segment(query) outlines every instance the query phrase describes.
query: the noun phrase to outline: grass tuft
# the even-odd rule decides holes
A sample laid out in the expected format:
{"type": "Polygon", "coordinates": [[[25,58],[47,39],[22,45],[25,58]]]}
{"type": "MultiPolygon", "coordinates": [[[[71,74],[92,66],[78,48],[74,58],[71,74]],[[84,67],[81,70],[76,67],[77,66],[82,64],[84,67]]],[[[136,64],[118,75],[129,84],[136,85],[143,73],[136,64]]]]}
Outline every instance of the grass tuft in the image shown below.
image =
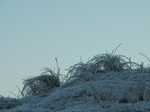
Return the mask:
{"type": "Polygon", "coordinates": [[[42,93],[44,93],[51,89],[55,87],[59,87],[60,86],[59,75],[60,74],[57,74],[49,68],[44,68],[43,70],[45,71],[39,76],[31,78],[24,79],[24,83],[23,81],[24,86],[22,90],[22,92],[21,92],[23,97],[25,96],[29,96],[36,95],[42,93]]]}

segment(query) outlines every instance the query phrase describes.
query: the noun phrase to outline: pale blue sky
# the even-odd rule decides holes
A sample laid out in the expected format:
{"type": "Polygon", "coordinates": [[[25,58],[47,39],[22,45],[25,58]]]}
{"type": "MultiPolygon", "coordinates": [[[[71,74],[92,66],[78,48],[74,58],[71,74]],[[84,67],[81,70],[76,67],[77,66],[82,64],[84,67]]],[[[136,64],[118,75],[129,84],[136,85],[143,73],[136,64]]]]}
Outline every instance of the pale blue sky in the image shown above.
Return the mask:
{"type": "Polygon", "coordinates": [[[150,58],[149,50],[150,46],[150,0],[0,0],[0,95],[8,96],[12,96],[12,94],[8,92],[10,91],[17,94],[18,90],[17,91],[16,84],[22,90],[22,78],[39,75],[41,72],[40,70],[44,67],[56,68],[55,57],[59,58],[58,59],[59,65],[61,69],[61,73],[65,74],[66,73],[65,69],[74,64],[80,61],[80,55],[83,61],[85,62],[96,54],[105,53],[105,49],[110,53],[114,48],[121,43],[124,43],[120,47],[117,52],[118,54],[122,54],[128,57],[132,56],[132,60],[139,63],[143,60],[147,66],[148,61],[142,56],[137,53],[141,52],[150,58]]]}

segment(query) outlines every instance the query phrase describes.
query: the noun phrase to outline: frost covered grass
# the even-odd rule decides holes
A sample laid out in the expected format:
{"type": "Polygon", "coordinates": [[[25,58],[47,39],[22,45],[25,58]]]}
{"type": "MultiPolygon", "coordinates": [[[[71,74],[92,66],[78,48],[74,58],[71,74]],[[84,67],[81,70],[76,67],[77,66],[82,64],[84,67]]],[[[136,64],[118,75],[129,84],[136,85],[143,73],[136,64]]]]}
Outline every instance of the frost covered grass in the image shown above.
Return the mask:
{"type": "Polygon", "coordinates": [[[93,58],[85,63],[82,62],[75,64],[68,69],[68,72],[64,78],[62,78],[58,66],[57,62],[57,73],[46,67],[45,70],[40,76],[24,79],[24,87],[21,92],[23,98],[16,99],[12,98],[0,97],[0,111],[3,112],[101,112],[150,112],[150,76],[149,67],[144,67],[144,65],[133,62],[128,58],[122,55],[115,55],[116,50],[110,54],[106,53],[94,56],[93,58]]]}
{"type": "MultiPolygon", "coordinates": [[[[46,93],[42,93],[38,95],[31,96],[22,98],[20,99],[16,99],[17,103],[16,102],[16,106],[12,106],[12,109],[4,109],[0,111],[5,112],[42,112],[76,112],[90,112],[94,111],[111,112],[149,112],[150,110],[150,74],[148,73],[135,73],[115,72],[110,72],[106,73],[102,73],[96,74],[95,79],[94,79],[90,81],[85,81],[81,80],[78,82],[74,80],[76,83],[69,84],[67,85],[51,89],[46,93]]],[[[11,98],[9,98],[10,103],[0,104],[6,106],[12,102],[13,102],[11,98]]],[[[8,98],[4,98],[2,99],[6,99],[8,98]]]]}
{"type": "Polygon", "coordinates": [[[44,68],[45,71],[39,76],[31,78],[28,78],[24,79],[24,86],[21,92],[21,94],[23,97],[35,95],[39,94],[44,92],[44,93],[51,89],[55,87],[59,87],[60,85],[59,74],[57,74],[50,69],[48,68],[44,68]]]}

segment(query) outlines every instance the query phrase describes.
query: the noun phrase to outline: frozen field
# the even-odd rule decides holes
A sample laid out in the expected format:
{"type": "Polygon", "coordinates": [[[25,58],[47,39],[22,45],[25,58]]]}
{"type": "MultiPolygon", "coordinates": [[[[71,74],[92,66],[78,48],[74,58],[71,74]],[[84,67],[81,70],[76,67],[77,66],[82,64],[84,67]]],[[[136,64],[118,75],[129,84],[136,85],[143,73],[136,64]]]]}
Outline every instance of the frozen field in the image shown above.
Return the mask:
{"type": "Polygon", "coordinates": [[[121,55],[107,54],[98,55],[93,58],[86,63],[81,62],[72,66],[68,69],[68,73],[66,78],[64,78],[63,83],[59,83],[63,80],[61,80],[58,65],[57,68],[57,73],[53,72],[50,68],[45,68],[45,72],[39,76],[32,78],[26,79],[24,83],[25,84],[23,90],[19,93],[22,93],[22,97],[16,99],[12,98],[0,97],[0,112],[150,112],[150,73],[149,68],[145,68],[141,63],[140,65],[131,61],[131,60],[121,55]],[[122,58],[128,59],[128,61],[126,61],[122,58]]]}
{"type": "Polygon", "coordinates": [[[42,94],[35,96],[31,96],[19,99],[5,98],[1,97],[0,100],[0,109],[4,108],[5,105],[8,108],[10,105],[10,109],[2,110],[0,110],[2,112],[100,112],[98,111],[105,112],[150,112],[150,74],[142,73],[124,73],[110,72],[112,73],[107,73],[97,74],[97,75],[94,80],[86,82],[84,82],[81,80],[76,81],[64,86],[52,89],[48,93],[42,94]]]}

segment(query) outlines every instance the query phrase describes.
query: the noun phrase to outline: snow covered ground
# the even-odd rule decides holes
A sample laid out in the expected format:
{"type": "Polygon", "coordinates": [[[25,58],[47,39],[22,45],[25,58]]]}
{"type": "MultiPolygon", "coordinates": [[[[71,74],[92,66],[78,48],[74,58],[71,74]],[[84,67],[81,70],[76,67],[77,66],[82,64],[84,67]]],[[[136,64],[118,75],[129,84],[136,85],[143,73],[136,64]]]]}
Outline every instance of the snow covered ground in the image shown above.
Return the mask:
{"type": "Polygon", "coordinates": [[[62,86],[55,88],[52,89],[46,93],[38,94],[40,95],[30,96],[18,99],[2,97],[0,97],[0,112],[150,112],[150,73],[143,73],[121,72],[108,72],[106,73],[97,73],[92,80],[88,81],[84,81],[80,79],[73,80],[68,83],[67,83],[62,86]]]}

